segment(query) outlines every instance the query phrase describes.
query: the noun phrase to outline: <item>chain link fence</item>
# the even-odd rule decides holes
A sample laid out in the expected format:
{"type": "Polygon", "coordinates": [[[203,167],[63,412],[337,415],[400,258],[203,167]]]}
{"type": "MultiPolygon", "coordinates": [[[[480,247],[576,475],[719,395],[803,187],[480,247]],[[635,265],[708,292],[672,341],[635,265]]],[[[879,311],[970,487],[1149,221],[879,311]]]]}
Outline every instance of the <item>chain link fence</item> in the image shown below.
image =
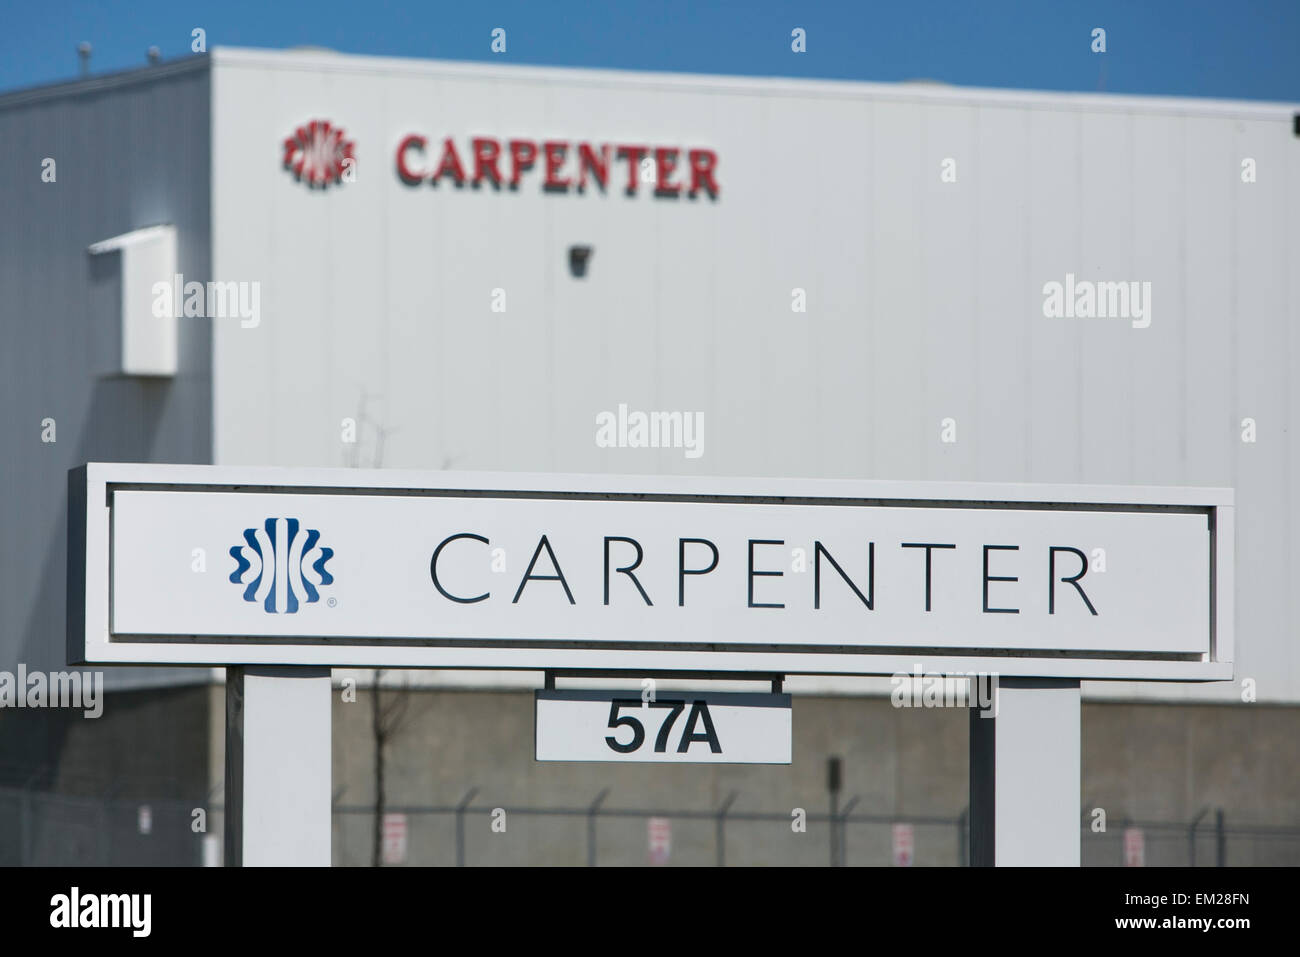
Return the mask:
{"type": "MultiPolygon", "coordinates": [[[[493,807],[473,802],[475,791],[453,806],[388,806],[386,815],[394,826],[381,826],[386,865],[435,866],[829,866],[966,866],[970,848],[967,817],[896,817],[855,813],[853,801],[837,814],[745,811],[733,794],[714,811],[610,807],[604,791],[583,807],[493,807]]],[[[1094,831],[1090,821],[1080,822],[1082,863],[1086,866],[1300,866],[1300,827],[1230,827],[1225,814],[1217,810],[1187,823],[1126,821],[1106,831],[1094,831]]],[[[335,806],[333,822],[333,855],[337,866],[370,866],[374,854],[375,814],[373,806],[335,806]]]]}
{"type": "Polygon", "coordinates": [[[107,800],[0,787],[0,866],[199,866],[220,844],[212,840],[212,812],[200,802],[107,800]],[[203,811],[204,832],[195,832],[195,809],[203,811]]]}
{"type": "MultiPolygon", "coordinates": [[[[474,789],[453,805],[389,806],[379,830],[386,866],[822,866],[965,866],[969,832],[966,816],[899,818],[859,813],[853,800],[836,812],[767,812],[748,810],[734,792],[714,810],[613,807],[604,791],[586,804],[563,807],[493,807],[477,801],[474,789]]],[[[0,788],[0,866],[197,866],[221,864],[223,818],[221,805],[171,800],[150,801],[78,797],[14,788],[0,788]]],[[[1223,811],[1208,808],[1188,823],[1123,821],[1098,833],[1086,819],[1081,825],[1082,862],[1086,866],[1300,866],[1300,827],[1233,826],[1223,811]]],[[[333,814],[333,858],[336,866],[372,865],[377,822],[373,806],[336,805],[333,814]]]]}

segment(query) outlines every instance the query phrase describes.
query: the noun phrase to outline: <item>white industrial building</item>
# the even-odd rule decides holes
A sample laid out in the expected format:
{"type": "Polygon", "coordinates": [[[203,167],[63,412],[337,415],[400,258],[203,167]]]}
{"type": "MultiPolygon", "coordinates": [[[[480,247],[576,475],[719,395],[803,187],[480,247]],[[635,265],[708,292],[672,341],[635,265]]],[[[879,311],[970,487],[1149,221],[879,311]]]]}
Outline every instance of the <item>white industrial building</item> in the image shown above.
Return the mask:
{"type": "MultiPolygon", "coordinates": [[[[961,89],[947,86],[694,76],[414,61],[321,52],[223,49],[172,64],[0,96],[5,219],[0,249],[6,508],[0,546],[0,669],[61,667],[66,469],[92,459],[226,464],[1232,487],[1237,503],[1236,681],[1200,685],[1085,683],[1085,699],[1215,704],[1233,729],[1185,746],[1210,752],[1262,722],[1279,736],[1241,759],[1231,789],[1150,810],[1188,820],[1197,807],[1252,793],[1254,820],[1300,824],[1300,676],[1297,506],[1300,325],[1300,105],[961,89]],[[655,435],[637,435],[636,416],[657,414],[655,435]],[[57,180],[41,178],[46,158],[57,161],[57,180]]],[[[220,708],[220,672],[130,670],[109,679],[117,688],[198,685],[194,736],[213,743],[187,776],[219,783],[220,708]]],[[[436,687],[537,688],[542,676],[435,673],[410,678],[436,687]]],[[[795,695],[880,695],[887,680],[801,678],[788,684],[795,695]]],[[[16,764],[61,766],[72,733],[16,764]]],[[[454,696],[472,710],[503,689],[454,696]]]]}

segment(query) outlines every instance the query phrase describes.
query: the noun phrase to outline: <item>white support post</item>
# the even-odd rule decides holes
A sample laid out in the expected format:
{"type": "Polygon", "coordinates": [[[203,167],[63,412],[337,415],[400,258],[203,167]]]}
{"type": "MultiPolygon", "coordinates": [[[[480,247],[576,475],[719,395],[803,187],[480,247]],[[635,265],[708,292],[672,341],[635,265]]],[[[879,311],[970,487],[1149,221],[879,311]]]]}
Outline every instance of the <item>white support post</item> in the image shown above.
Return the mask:
{"type": "Polygon", "coordinates": [[[331,687],[328,667],[227,667],[226,695],[225,848],[227,866],[331,866],[331,687]]]}
{"type": "Polygon", "coordinates": [[[1081,856],[1081,710],[1079,681],[1004,677],[999,683],[995,717],[987,717],[977,708],[970,709],[970,860],[972,866],[1080,866],[1081,856]]]}

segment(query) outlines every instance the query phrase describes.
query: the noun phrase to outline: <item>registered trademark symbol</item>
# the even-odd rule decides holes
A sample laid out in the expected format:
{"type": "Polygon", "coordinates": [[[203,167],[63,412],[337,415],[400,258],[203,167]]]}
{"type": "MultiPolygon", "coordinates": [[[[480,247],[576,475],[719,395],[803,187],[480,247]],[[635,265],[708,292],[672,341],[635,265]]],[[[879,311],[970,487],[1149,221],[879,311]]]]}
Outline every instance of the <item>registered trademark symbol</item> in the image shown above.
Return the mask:
{"type": "Polygon", "coordinates": [[[337,603],[337,598],[331,597],[327,600],[328,607],[332,608],[336,607],[337,603]]]}

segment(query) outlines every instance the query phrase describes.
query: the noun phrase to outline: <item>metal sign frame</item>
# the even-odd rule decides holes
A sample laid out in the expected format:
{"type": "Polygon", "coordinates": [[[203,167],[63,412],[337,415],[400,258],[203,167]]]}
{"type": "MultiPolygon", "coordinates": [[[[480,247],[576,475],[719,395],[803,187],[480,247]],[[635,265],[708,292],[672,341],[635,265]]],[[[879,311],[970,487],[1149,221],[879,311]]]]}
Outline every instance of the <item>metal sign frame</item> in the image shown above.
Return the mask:
{"type": "Polygon", "coordinates": [[[1203,681],[1231,679],[1233,672],[1233,587],[1234,497],[1231,489],[702,477],[493,473],[92,463],[69,472],[68,653],[69,663],[347,667],[654,672],[724,672],[753,674],[890,675],[910,672],[919,664],[929,672],[1079,679],[1203,681]],[[753,650],[683,648],[539,647],[522,638],[510,647],[469,642],[441,645],[348,644],[345,640],[311,643],[258,639],[214,643],[199,636],[135,636],[110,634],[112,505],[119,490],[563,499],[935,508],[1203,513],[1209,526],[1209,645],[1201,655],[1077,655],[909,648],[888,653],[790,650],[790,646],[753,650]]]}

